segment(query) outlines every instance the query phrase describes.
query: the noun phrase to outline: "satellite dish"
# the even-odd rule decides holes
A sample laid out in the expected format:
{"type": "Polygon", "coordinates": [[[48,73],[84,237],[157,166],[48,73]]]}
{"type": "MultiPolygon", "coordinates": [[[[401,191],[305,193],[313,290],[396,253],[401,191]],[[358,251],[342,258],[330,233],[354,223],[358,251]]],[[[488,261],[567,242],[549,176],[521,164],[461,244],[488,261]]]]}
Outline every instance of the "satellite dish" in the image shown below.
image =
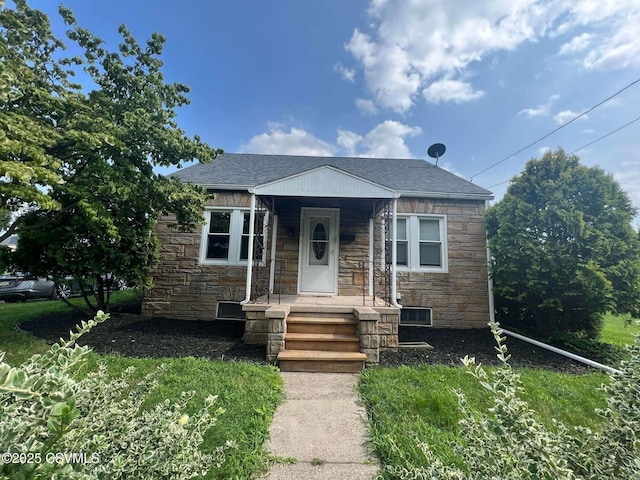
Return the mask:
{"type": "Polygon", "coordinates": [[[444,144],[440,143],[435,143],[428,148],[427,154],[431,157],[436,159],[436,161],[435,165],[437,166],[439,158],[440,157],[446,152],[446,148],[444,144]]]}

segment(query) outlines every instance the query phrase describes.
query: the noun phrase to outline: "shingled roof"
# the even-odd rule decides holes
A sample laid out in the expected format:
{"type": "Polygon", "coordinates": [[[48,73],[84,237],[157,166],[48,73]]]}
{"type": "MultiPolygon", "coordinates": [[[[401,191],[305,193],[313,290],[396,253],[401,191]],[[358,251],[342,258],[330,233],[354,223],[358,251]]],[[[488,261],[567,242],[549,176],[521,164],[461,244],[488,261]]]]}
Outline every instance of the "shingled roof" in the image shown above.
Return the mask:
{"type": "Polygon", "coordinates": [[[261,154],[238,154],[226,153],[221,155],[211,164],[196,164],[171,174],[185,182],[191,182],[214,189],[223,189],[244,190],[325,166],[329,166],[393,190],[402,195],[479,197],[488,199],[492,198],[491,192],[426,161],[418,159],[402,159],[300,156],[261,154]]]}

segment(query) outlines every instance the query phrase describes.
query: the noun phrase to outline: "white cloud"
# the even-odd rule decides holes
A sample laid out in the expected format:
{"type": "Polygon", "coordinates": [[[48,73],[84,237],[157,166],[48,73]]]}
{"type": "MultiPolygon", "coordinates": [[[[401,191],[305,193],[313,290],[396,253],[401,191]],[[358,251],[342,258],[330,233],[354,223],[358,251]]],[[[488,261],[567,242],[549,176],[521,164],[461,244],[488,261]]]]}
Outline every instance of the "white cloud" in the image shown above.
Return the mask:
{"type": "Polygon", "coordinates": [[[378,49],[377,45],[371,41],[370,37],[356,29],[345,48],[353,54],[355,58],[361,62],[365,69],[365,76],[371,92],[382,107],[389,108],[398,112],[403,112],[409,109],[412,104],[411,98],[420,86],[420,78],[418,74],[411,72],[411,66],[406,52],[396,45],[391,45],[382,49],[378,49]]]}
{"type": "Polygon", "coordinates": [[[640,3],[636,0],[619,0],[603,2],[599,0],[582,0],[578,2],[570,2],[571,10],[564,23],[558,28],[562,31],[567,31],[573,28],[583,29],[587,27],[593,28],[592,35],[587,55],[582,59],[585,67],[590,68],[616,69],[625,68],[631,65],[640,65],[640,39],[637,34],[640,29],[640,3]]]}
{"type": "Polygon", "coordinates": [[[550,114],[550,110],[551,106],[560,96],[556,94],[551,96],[546,103],[539,105],[536,107],[523,109],[518,112],[518,114],[523,114],[530,118],[540,116],[546,116],[550,114]]]}
{"type": "Polygon", "coordinates": [[[363,138],[362,136],[348,130],[338,129],[338,133],[337,144],[341,147],[346,151],[346,155],[351,156],[357,155],[355,154],[357,145],[361,142],[363,138]]]}
{"type": "Polygon", "coordinates": [[[419,126],[409,126],[393,120],[387,120],[373,127],[368,133],[363,135],[344,129],[337,129],[336,146],[322,140],[302,129],[292,128],[287,132],[282,124],[269,122],[269,131],[253,137],[239,148],[240,152],[252,153],[298,155],[323,156],[333,156],[338,152],[343,155],[350,156],[388,158],[414,158],[405,140],[419,135],[423,132],[419,126]]]}
{"type": "Polygon", "coordinates": [[[341,63],[340,65],[339,63],[334,65],[334,71],[339,73],[343,79],[344,79],[353,83],[355,80],[356,71],[355,69],[351,69],[344,67],[341,63]]]}
{"type": "Polygon", "coordinates": [[[436,104],[451,101],[451,102],[460,103],[470,101],[481,97],[485,94],[482,90],[474,91],[472,86],[468,83],[456,80],[444,79],[432,83],[422,91],[423,96],[427,102],[436,104]]]}
{"type": "Polygon", "coordinates": [[[546,153],[552,150],[550,149],[552,148],[545,146],[538,148],[538,156],[541,157],[546,153]]]}
{"type": "Polygon", "coordinates": [[[302,129],[294,128],[290,128],[289,132],[283,131],[283,127],[278,124],[271,124],[270,132],[260,134],[253,137],[245,144],[240,147],[240,152],[252,153],[297,155],[324,156],[333,156],[335,147],[309,133],[302,129]]]}
{"type": "MultiPolygon", "coordinates": [[[[559,124],[563,124],[569,121],[580,114],[579,112],[575,112],[571,110],[566,110],[556,113],[553,118],[555,122],[559,124]]],[[[589,116],[585,115],[579,118],[582,119],[587,119],[589,116]]]]}
{"type": "Polygon", "coordinates": [[[583,62],[586,68],[595,69],[601,68],[610,69],[623,68],[640,65],[640,38],[637,33],[640,29],[640,14],[636,14],[628,23],[621,25],[614,35],[604,38],[601,43],[590,50],[583,62]]]}
{"type": "Polygon", "coordinates": [[[588,128],[590,129],[585,129],[580,132],[580,133],[584,134],[588,134],[589,135],[595,133],[595,131],[596,130],[588,128]]]}
{"type": "MultiPolygon", "coordinates": [[[[432,84],[445,80],[459,81],[465,78],[469,66],[485,59],[496,52],[514,50],[525,42],[534,42],[544,37],[574,34],[561,49],[563,55],[583,55],[582,60],[587,68],[620,68],[640,62],[640,3],[636,0],[617,0],[604,3],[600,0],[551,0],[484,0],[480,2],[444,2],[440,0],[371,0],[368,12],[371,21],[368,27],[355,28],[344,48],[353,55],[364,74],[366,87],[378,106],[402,113],[410,110],[421,92],[429,89],[432,84]]],[[[456,97],[460,101],[468,101],[479,97],[473,94],[456,97]]],[[[477,89],[469,84],[468,91],[476,94],[477,89]]]]}
{"type": "Polygon", "coordinates": [[[408,126],[396,121],[388,120],[379,124],[363,136],[347,130],[338,129],[338,136],[337,143],[351,156],[386,158],[415,158],[405,142],[405,139],[419,135],[423,132],[420,127],[416,127],[408,126]]]}
{"type": "Polygon", "coordinates": [[[559,55],[568,55],[577,53],[586,50],[591,42],[592,34],[584,33],[578,36],[573,37],[571,41],[562,45],[559,51],[559,55]]]}
{"type": "Polygon", "coordinates": [[[358,109],[363,113],[369,115],[374,115],[378,113],[378,109],[375,104],[371,99],[356,98],[355,103],[358,109]]]}
{"type": "Polygon", "coordinates": [[[405,142],[405,138],[411,138],[419,135],[423,132],[419,126],[412,127],[393,120],[386,120],[367,133],[362,140],[361,145],[364,149],[360,156],[382,158],[413,158],[412,154],[405,142]]]}

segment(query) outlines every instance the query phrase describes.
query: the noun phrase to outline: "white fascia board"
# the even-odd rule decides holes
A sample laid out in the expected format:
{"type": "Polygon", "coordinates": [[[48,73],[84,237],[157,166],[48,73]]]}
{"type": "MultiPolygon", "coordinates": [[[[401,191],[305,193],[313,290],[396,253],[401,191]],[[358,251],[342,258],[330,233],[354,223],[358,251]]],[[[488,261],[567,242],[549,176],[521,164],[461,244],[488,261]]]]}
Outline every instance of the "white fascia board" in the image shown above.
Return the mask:
{"type": "Polygon", "coordinates": [[[438,192],[426,192],[404,191],[399,192],[399,198],[407,197],[420,198],[436,198],[451,199],[474,200],[482,200],[482,201],[495,199],[493,195],[479,194],[452,193],[438,192]]]}
{"type": "Polygon", "coordinates": [[[254,185],[226,184],[198,184],[206,189],[214,190],[233,191],[246,191],[250,193],[254,189],[254,185]]]}

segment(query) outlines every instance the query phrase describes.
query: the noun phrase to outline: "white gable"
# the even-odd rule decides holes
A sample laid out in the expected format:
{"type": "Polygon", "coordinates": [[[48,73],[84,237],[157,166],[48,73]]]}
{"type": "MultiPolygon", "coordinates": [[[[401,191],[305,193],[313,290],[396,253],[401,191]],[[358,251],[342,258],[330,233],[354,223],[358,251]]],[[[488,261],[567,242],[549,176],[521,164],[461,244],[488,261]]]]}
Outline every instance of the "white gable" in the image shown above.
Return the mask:
{"type": "Polygon", "coordinates": [[[270,182],[255,187],[255,194],[260,195],[316,197],[363,198],[393,198],[394,194],[393,190],[329,166],[323,166],[311,170],[270,182]]]}

